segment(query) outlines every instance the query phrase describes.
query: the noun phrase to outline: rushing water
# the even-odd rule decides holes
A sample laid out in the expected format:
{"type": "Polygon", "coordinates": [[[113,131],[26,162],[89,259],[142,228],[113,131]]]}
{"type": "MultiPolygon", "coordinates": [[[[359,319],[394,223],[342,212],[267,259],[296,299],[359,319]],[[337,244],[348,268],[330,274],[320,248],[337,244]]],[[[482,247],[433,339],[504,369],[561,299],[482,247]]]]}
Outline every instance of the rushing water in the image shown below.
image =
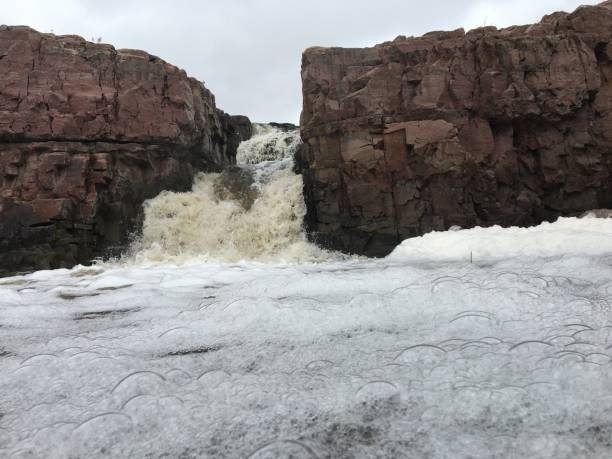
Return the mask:
{"type": "Polygon", "coordinates": [[[299,144],[298,131],[285,132],[272,126],[258,126],[254,138],[240,146],[238,167],[219,174],[200,174],[189,193],[164,193],[147,203],[143,235],[120,262],[50,271],[0,279],[0,458],[297,458],[585,458],[610,459],[612,449],[612,219],[565,219],[531,228],[481,228],[435,233],[405,241],[385,260],[345,259],[308,244],[301,229],[304,212],[301,178],[291,172],[292,156],[299,144]]]}
{"type": "Polygon", "coordinates": [[[253,137],[239,146],[237,157],[238,165],[219,173],[201,173],[196,177],[192,190],[186,193],[164,192],[145,203],[145,219],[141,237],[134,243],[126,260],[130,262],[179,262],[195,259],[230,262],[242,260],[263,261],[317,261],[325,259],[330,255],[307,241],[302,227],[305,210],[302,189],[302,178],[292,171],[293,157],[301,142],[298,129],[288,130],[264,124],[255,124],[253,137]]]}

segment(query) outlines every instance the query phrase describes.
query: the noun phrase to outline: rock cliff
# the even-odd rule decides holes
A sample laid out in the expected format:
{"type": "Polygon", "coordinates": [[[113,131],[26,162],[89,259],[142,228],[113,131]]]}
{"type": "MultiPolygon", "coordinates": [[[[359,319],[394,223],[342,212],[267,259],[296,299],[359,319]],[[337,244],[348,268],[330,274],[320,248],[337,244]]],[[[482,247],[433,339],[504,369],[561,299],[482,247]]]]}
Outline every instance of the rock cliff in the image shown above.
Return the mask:
{"type": "Polygon", "coordinates": [[[125,243],[130,231],[137,229],[143,201],[165,189],[185,190],[190,187],[194,173],[199,170],[216,170],[234,162],[238,142],[250,136],[251,126],[247,117],[232,117],[216,108],[214,96],[199,81],[188,77],[184,71],[146,52],[135,50],[118,50],[109,45],[91,43],[78,36],[58,36],[40,33],[28,27],[0,26],[0,272],[68,266],[89,260],[125,243]]]}
{"type": "Polygon", "coordinates": [[[309,230],[314,238],[328,247],[376,256],[386,254],[402,239],[453,226],[530,225],[562,215],[574,215],[589,209],[612,206],[612,1],[581,7],[571,14],[560,12],[545,16],[539,24],[502,29],[487,27],[469,31],[433,32],[418,38],[399,38],[367,49],[311,48],[304,52],[302,64],[303,102],[301,127],[304,144],[299,163],[304,177],[309,230]]]}

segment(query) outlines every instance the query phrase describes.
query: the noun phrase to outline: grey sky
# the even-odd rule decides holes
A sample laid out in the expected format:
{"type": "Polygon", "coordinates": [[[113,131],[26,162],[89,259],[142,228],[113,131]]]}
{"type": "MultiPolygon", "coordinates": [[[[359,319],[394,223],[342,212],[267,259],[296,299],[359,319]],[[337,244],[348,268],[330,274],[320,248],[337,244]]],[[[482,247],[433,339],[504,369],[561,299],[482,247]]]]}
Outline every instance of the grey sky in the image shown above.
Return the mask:
{"type": "Polygon", "coordinates": [[[217,97],[217,106],[232,114],[245,114],[255,121],[298,121],[301,103],[300,63],[302,50],[310,46],[362,47],[393,39],[398,35],[419,35],[432,30],[449,30],[461,27],[468,29],[485,25],[503,26],[536,22],[545,14],[558,10],[573,11],[579,4],[597,4],[599,0],[303,0],[208,0],[204,1],[166,0],[129,1],[59,0],[52,1],[5,0],[2,4],[0,23],[29,25],[41,31],[62,34],[79,34],[88,39],[100,36],[104,42],[119,48],[134,48],[143,49],[185,69],[188,74],[204,81],[217,97]]]}

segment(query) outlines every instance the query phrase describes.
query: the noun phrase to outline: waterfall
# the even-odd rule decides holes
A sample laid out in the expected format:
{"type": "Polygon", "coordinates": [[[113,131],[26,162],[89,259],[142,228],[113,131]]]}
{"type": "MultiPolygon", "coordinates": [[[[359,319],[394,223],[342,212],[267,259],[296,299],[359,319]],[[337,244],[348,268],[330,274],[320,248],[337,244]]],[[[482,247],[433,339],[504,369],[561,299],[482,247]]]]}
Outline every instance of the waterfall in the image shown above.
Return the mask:
{"type": "Polygon", "coordinates": [[[182,193],[165,191],[144,204],[144,222],[141,236],[133,243],[126,260],[137,262],[184,262],[193,259],[229,262],[247,260],[267,262],[276,261],[321,261],[329,257],[329,253],[308,242],[303,231],[303,220],[306,211],[302,191],[302,177],[292,171],[293,157],[301,142],[298,129],[290,129],[264,124],[256,124],[252,138],[238,146],[237,165],[219,173],[200,173],[196,177],[191,191],[182,193]]]}

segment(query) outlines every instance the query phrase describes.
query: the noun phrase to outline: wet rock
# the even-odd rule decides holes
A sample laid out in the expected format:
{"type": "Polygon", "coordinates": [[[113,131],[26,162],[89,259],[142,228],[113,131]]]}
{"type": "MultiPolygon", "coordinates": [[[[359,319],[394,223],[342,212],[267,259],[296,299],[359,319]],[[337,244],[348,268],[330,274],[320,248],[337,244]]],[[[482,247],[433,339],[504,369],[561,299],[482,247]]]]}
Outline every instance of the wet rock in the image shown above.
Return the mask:
{"type": "Polygon", "coordinates": [[[501,29],[486,27],[469,31],[433,32],[417,38],[400,38],[366,49],[310,48],[304,52],[302,61],[303,105],[301,132],[304,144],[296,161],[304,178],[310,237],[331,248],[375,256],[387,255],[401,240],[435,230],[444,230],[454,226],[531,225],[563,215],[578,215],[588,209],[612,207],[612,7],[609,1],[596,6],[582,6],[573,13],[555,13],[544,17],[539,24],[501,29]]]}
{"type": "Polygon", "coordinates": [[[219,200],[234,200],[240,203],[241,207],[246,210],[249,210],[259,195],[257,188],[254,185],[255,181],[251,170],[238,167],[231,167],[224,170],[216,179],[213,186],[215,195],[219,200]]]}
{"type": "Polygon", "coordinates": [[[580,217],[583,218],[612,218],[612,209],[595,209],[583,213],[580,217]]]}
{"type": "Polygon", "coordinates": [[[291,123],[286,123],[270,122],[269,125],[273,127],[277,128],[285,132],[293,131],[299,129],[299,126],[297,126],[291,123]]]}
{"type": "Polygon", "coordinates": [[[43,34],[24,26],[1,26],[0,32],[0,273],[46,268],[66,267],[121,250],[131,233],[139,228],[142,203],[165,189],[180,191],[189,189],[195,172],[217,170],[234,163],[237,145],[252,134],[251,122],[245,116],[230,116],[216,108],[214,96],[201,82],[187,76],[184,71],[144,51],[117,49],[109,45],[90,43],[80,37],[43,34]]]}

